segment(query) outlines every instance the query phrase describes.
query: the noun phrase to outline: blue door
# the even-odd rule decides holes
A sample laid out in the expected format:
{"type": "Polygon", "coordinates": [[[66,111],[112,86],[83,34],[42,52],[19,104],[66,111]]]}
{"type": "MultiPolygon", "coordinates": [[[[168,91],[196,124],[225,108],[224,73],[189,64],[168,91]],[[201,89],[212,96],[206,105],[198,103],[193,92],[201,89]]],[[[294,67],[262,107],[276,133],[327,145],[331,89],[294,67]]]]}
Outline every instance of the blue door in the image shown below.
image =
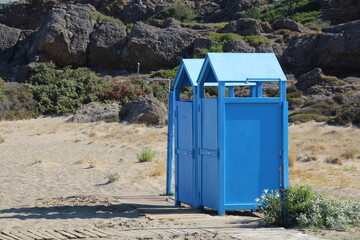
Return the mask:
{"type": "Polygon", "coordinates": [[[194,159],[193,154],[194,150],[193,137],[193,105],[192,101],[177,101],[176,104],[176,113],[175,126],[176,146],[175,150],[176,170],[176,201],[193,205],[195,204],[194,199],[195,194],[194,163],[194,159]]]}
{"type": "Polygon", "coordinates": [[[278,104],[266,104],[262,103],[242,104],[227,103],[225,109],[225,164],[225,205],[238,206],[239,209],[250,209],[258,204],[254,200],[260,197],[263,190],[267,189],[272,190],[280,188],[280,182],[281,160],[280,156],[281,144],[281,106],[278,104]]]}
{"type": "Polygon", "coordinates": [[[218,208],[218,198],[219,190],[218,186],[219,182],[218,161],[218,151],[217,112],[217,98],[201,98],[200,131],[201,136],[200,139],[200,170],[201,168],[200,179],[201,183],[200,184],[201,188],[200,193],[201,193],[200,200],[202,206],[204,206],[216,209],[218,208]]]}

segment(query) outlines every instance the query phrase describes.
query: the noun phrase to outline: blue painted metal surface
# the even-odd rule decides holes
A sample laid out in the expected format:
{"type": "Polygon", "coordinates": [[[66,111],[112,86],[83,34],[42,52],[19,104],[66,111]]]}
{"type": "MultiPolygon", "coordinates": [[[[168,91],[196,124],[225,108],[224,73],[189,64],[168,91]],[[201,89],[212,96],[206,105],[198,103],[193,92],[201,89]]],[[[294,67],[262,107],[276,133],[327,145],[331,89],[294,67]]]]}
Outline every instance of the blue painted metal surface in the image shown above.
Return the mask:
{"type": "Polygon", "coordinates": [[[169,92],[169,96],[168,117],[168,132],[167,153],[167,168],[166,189],[166,194],[171,196],[172,192],[172,181],[173,161],[173,144],[174,124],[173,120],[174,118],[174,100],[175,96],[174,92],[169,92]]]}
{"type": "Polygon", "coordinates": [[[175,85],[175,90],[177,109],[177,120],[175,133],[177,144],[177,181],[178,185],[176,193],[177,203],[184,202],[189,203],[194,206],[205,206],[218,210],[218,215],[223,215],[226,210],[249,209],[257,209],[256,198],[260,197],[264,189],[282,189],[288,187],[287,144],[288,146],[286,87],[286,79],[274,54],[264,53],[208,53],[205,60],[197,60],[197,64],[191,64],[190,60],[183,61],[180,66],[175,85]],[[279,97],[268,98],[263,96],[262,89],[264,82],[277,82],[279,86],[279,97]],[[179,98],[180,88],[191,85],[194,90],[193,102],[181,102],[179,98]],[[250,86],[250,96],[241,98],[235,96],[235,86],[250,86]],[[218,87],[218,98],[205,98],[203,89],[208,86],[218,87]],[[182,142],[186,140],[188,149],[183,149],[182,142]],[[196,74],[199,78],[194,82],[196,74]],[[227,87],[228,95],[224,94],[227,87]],[[188,140],[191,134],[192,141],[188,140]]]}

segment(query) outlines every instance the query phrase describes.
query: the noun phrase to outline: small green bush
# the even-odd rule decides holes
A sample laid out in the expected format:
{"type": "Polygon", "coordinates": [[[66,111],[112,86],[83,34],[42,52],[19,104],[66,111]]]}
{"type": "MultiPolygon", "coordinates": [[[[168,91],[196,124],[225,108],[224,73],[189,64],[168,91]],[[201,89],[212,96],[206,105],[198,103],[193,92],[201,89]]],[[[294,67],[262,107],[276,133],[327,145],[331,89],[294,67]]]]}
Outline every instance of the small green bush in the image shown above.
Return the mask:
{"type": "Polygon", "coordinates": [[[112,173],[107,173],[105,177],[107,180],[108,178],[108,182],[106,183],[110,184],[108,183],[113,183],[120,180],[120,174],[116,172],[110,172],[112,173]]]}
{"type": "Polygon", "coordinates": [[[148,148],[145,148],[147,149],[143,149],[137,156],[137,157],[139,161],[140,162],[151,162],[155,157],[155,153],[152,149],[148,148]]]}
{"type": "Polygon", "coordinates": [[[336,113],[336,117],[330,120],[329,121],[330,124],[343,125],[345,125],[352,124],[356,126],[360,126],[360,96],[359,96],[347,101],[342,105],[335,109],[336,113]]]}
{"type": "Polygon", "coordinates": [[[99,23],[106,22],[120,22],[119,20],[109,16],[107,16],[97,11],[94,11],[90,13],[90,19],[94,21],[99,23]]]}
{"type": "Polygon", "coordinates": [[[294,110],[302,106],[303,106],[303,105],[305,102],[306,101],[301,98],[290,98],[286,101],[288,101],[289,107],[290,110],[294,110]]]}
{"type": "Polygon", "coordinates": [[[159,70],[155,72],[150,75],[151,78],[158,78],[169,79],[174,80],[178,71],[179,67],[175,67],[175,68],[167,70],[159,70]]]}
{"type": "Polygon", "coordinates": [[[177,4],[166,8],[162,10],[157,14],[149,19],[149,20],[154,19],[164,20],[168,18],[173,18],[178,20],[179,21],[188,23],[195,22],[197,21],[200,15],[197,11],[191,9],[186,6],[181,4],[177,4]]]}
{"type": "Polygon", "coordinates": [[[79,107],[84,104],[94,101],[98,101],[102,96],[103,92],[107,85],[96,73],[84,68],[72,69],[67,67],[62,70],[57,70],[54,63],[41,63],[34,67],[29,80],[25,83],[37,103],[37,107],[39,112],[43,114],[62,114],[73,113],[79,107]]]}
{"type": "Polygon", "coordinates": [[[259,204],[259,208],[262,213],[264,213],[264,222],[268,224],[271,223],[288,227],[295,225],[299,225],[302,227],[307,227],[324,228],[336,230],[345,230],[351,227],[357,227],[360,223],[360,201],[351,200],[346,202],[339,202],[314,193],[310,186],[295,186],[283,191],[283,199],[281,200],[280,191],[270,191],[265,190],[260,199],[256,199],[259,204]],[[282,218],[282,210],[287,214],[282,218]]]}
{"type": "Polygon", "coordinates": [[[321,115],[317,113],[306,111],[296,111],[298,112],[294,112],[289,115],[289,122],[293,123],[295,122],[299,122],[303,123],[308,122],[312,120],[314,120],[318,122],[325,122],[329,120],[329,117],[321,115]]]}

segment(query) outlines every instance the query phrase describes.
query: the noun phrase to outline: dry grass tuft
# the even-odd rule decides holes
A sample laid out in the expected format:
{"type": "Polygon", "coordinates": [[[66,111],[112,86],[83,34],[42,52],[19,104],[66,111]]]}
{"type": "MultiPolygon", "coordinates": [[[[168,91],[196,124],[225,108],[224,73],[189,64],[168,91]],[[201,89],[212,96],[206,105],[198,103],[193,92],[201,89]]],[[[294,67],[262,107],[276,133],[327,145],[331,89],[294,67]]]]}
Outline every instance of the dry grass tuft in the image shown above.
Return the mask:
{"type": "Polygon", "coordinates": [[[355,159],[356,156],[358,151],[356,149],[350,148],[348,148],[344,150],[340,155],[341,158],[348,160],[355,159]]]}
{"type": "Polygon", "coordinates": [[[314,156],[306,156],[300,160],[303,162],[310,162],[315,161],[318,159],[314,156]]]}
{"type": "Polygon", "coordinates": [[[155,166],[154,167],[149,173],[150,176],[154,177],[161,176],[165,176],[166,172],[166,166],[165,161],[160,161],[162,162],[156,162],[155,166]]]}
{"type": "Polygon", "coordinates": [[[89,161],[89,167],[88,165],[89,170],[91,168],[97,168],[101,165],[99,163],[95,161],[91,161],[90,163],[89,161]]]}
{"type": "Polygon", "coordinates": [[[85,159],[80,159],[76,161],[75,160],[74,164],[88,164],[89,162],[89,160],[85,159]]]}
{"type": "Polygon", "coordinates": [[[0,136],[0,143],[4,143],[5,142],[5,138],[1,135],[0,136]]]}
{"type": "Polygon", "coordinates": [[[290,151],[288,158],[288,161],[289,167],[294,167],[295,165],[296,160],[297,158],[295,153],[294,155],[294,153],[290,151]]]}
{"type": "Polygon", "coordinates": [[[326,159],[326,163],[340,165],[342,165],[342,162],[339,158],[329,157],[326,159]]]}

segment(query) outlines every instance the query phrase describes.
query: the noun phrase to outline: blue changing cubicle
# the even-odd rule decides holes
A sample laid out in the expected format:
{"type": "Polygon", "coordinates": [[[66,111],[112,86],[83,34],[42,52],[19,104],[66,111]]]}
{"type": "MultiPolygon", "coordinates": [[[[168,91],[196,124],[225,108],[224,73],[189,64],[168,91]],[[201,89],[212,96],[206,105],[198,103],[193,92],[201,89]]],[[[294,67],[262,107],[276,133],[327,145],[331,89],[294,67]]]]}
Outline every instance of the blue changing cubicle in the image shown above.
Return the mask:
{"type": "Polygon", "coordinates": [[[268,53],[208,53],[205,60],[184,60],[180,67],[174,84],[175,98],[175,119],[176,187],[175,191],[177,204],[184,202],[196,207],[202,206],[217,210],[219,215],[223,215],[226,210],[257,209],[257,204],[255,199],[260,197],[264,189],[274,190],[287,188],[288,184],[287,144],[288,139],[287,124],[286,78],[274,54],[268,53]],[[278,85],[278,97],[263,97],[262,88],[264,82],[270,82],[278,85]],[[194,92],[192,101],[180,101],[180,87],[191,86],[194,92]],[[204,88],[208,86],[218,87],[218,98],[204,98],[204,88]],[[236,97],[233,89],[241,87],[250,88],[250,94],[246,97],[236,97]],[[197,82],[193,81],[197,74],[197,82]]]}

